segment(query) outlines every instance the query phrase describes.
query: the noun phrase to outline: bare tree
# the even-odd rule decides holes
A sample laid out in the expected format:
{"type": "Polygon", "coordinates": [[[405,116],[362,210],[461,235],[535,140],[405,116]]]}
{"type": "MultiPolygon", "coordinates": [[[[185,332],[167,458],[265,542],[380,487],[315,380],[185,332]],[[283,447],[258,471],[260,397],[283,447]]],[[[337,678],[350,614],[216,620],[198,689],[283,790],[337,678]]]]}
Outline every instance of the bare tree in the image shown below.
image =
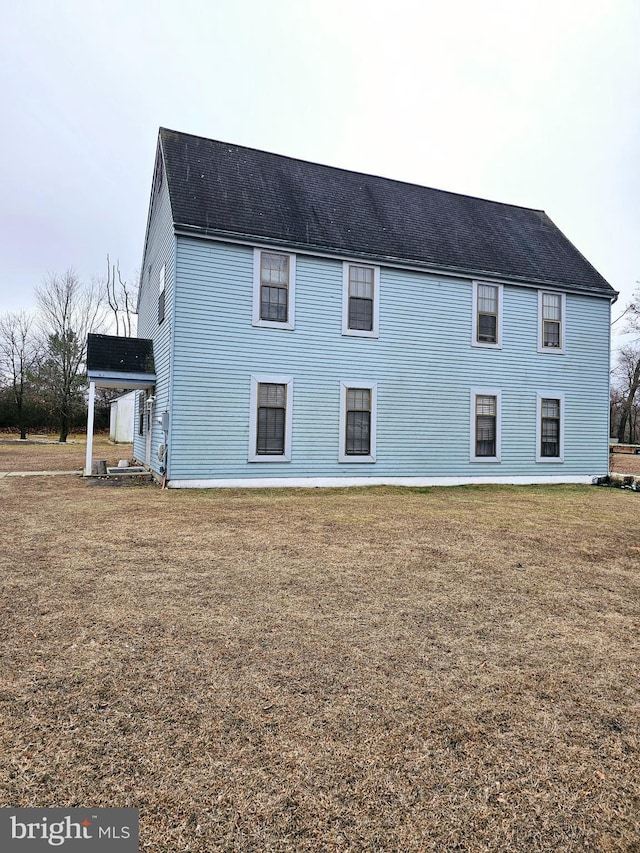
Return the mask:
{"type": "Polygon", "coordinates": [[[108,304],[114,317],[116,336],[131,337],[135,330],[135,324],[137,297],[137,286],[128,283],[122,279],[118,260],[115,264],[111,263],[109,255],[107,253],[107,269],[106,292],[108,304]]]}
{"type": "Polygon", "coordinates": [[[618,359],[613,371],[614,383],[614,392],[612,396],[612,401],[615,405],[618,423],[617,432],[617,439],[619,443],[624,443],[627,436],[630,444],[636,443],[637,435],[636,417],[640,393],[640,347],[638,343],[622,347],[618,354],[618,359]]]}
{"type": "Polygon", "coordinates": [[[40,353],[40,348],[34,332],[34,321],[33,316],[23,311],[18,313],[8,313],[0,318],[0,373],[11,390],[11,394],[16,411],[16,417],[21,439],[26,439],[26,428],[25,405],[29,378],[35,367],[40,353]]]}
{"type": "Polygon", "coordinates": [[[621,312],[611,323],[612,328],[624,318],[626,322],[622,328],[623,333],[640,333],[640,282],[637,282],[638,286],[635,291],[631,299],[625,306],[621,312]]]}
{"type": "Polygon", "coordinates": [[[74,404],[81,396],[81,391],[84,384],[84,370],[86,357],[87,335],[92,332],[100,332],[104,327],[107,309],[101,287],[96,281],[87,286],[81,283],[73,270],[69,269],[62,275],[50,274],[36,291],[40,323],[45,342],[46,353],[39,370],[42,383],[52,394],[60,425],[60,442],[66,442],[70,427],[74,404]]]}

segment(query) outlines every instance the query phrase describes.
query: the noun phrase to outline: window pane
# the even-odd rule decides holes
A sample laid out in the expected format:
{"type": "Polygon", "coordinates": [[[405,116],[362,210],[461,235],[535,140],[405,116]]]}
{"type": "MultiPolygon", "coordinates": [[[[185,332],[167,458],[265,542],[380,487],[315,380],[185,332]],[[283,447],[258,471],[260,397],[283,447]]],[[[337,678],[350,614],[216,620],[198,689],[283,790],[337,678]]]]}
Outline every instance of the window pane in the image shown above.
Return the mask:
{"type": "Polygon", "coordinates": [[[560,412],[560,401],[557,399],[542,399],[541,404],[542,418],[559,418],[560,412]]]}
{"type": "Polygon", "coordinates": [[[261,290],[261,312],[260,316],[262,320],[267,320],[279,322],[287,322],[287,299],[288,293],[286,288],[269,286],[262,285],[261,290]]]}
{"type": "Polygon", "coordinates": [[[542,299],[543,301],[543,319],[548,320],[561,321],[561,298],[560,294],[543,293],[542,299]]]}
{"type": "Polygon", "coordinates": [[[495,396],[488,396],[478,395],[476,398],[476,415],[490,415],[495,416],[496,412],[496,400],[495,396]]]}
{"type": "Polygon", "coordinates": [[[261,254],[261,284],[274,285],[285,287],[288,285],[289,267],[289,257],[285,255],[263,252],[261,254]]]}
{"type": "Polygon", "coordinates": [[[285,427],[285,412],[284,408],[258,408],[257,435],[257,454],[264,455],[282,455],[284,451],[285,427]]]}
{"type": "Polygon", "coordinates": [[[478,415],[476,422],[476,456],[489,456],[491,457],[496,455],[495,444],[495,416],[478,415]]]}
{"type": "Polygon", "coordinates": [[[484,342],[497,343],[497,316],[489,314],[479,314],[478,319],[478,341],[484,342]]]}
{"type": "Polygon", "coordinates": [[[371,393],[370,389],[347,389],[347,409],[349,410],[370,411],[370,403],[371,393]]]}
{"type": "Polygon", "coordinates": [[[560,338],[560,322],[546,321],[543,322],[543,346],[545,347],[560,348],[561,343],[560,338]]]}
{"type": "Polygon", "coordinates": [[[559,450],[559,420],[552,420],[542,419],[541,454],[542,457],[557,457],[560,455],[559,450]]]}
{"type": "Polygon", "coordinates": [[[349,266],[349,296],[373,300],[374,275],[374,269],[365,267],[349,266]]]}
{"type": "Polygon", "coordinates": [[[258,387],[258,405],[263,406],[284,407],[286,399],[286,386],[282,384],[260,383],[258,387]]]}
{"type": "Polygon", "coordinates": [[[498,288],[494,286],[484,285],[478,285],[477,303],[478,307],[478,311],[482,313],[497,314],[498,310],[498,288]]]}
{"type": "Polygon", "coordinates": [[[349,307],[348,328],[354,330],[372,331],[373,327],[373,301],[368,299],[349,297],[349,307]]]}
{"type": "Polygon", "coordinates": [[[345,449],[347,455],[370,455],[370,425],[371,415],[369,411],[347,411],[346,434],[346,445],[345,449]]]}

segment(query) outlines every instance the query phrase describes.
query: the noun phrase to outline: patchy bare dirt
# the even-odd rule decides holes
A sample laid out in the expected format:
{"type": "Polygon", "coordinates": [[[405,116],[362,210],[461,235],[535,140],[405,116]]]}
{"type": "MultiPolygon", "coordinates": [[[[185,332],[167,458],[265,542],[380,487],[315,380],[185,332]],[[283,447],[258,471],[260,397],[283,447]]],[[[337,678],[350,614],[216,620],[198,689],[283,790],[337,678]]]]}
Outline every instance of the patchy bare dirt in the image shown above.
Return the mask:
{"type": "Polygon", "coordinates": [[[94,489],[78,478],[0,479],[3,539],[0,555],[0,806],[135,806],[141,813],[141,850],[160,851],[553,851],[631,851],[640,849],[640,556],[639,495],[594,487],[489,487],[291,491],[163,491],[153,485],[127,489],[94,489]]]}

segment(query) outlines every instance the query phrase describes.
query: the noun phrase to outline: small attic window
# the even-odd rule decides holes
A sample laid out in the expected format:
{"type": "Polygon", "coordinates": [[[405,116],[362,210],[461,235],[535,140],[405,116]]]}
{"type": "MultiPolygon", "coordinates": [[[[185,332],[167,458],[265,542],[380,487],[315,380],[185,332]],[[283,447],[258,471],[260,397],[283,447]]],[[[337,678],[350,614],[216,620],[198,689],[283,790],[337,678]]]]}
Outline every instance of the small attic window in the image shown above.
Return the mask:
{"type": "Polygon", "coordinates": [[[155,169],[153,184],[153,188],[152,195],[155,197],[159,192],[162,184],[163,178],[163,163],[162,156],[158,152],[155,169]]]}
{"type": "Polygon", "coordinates": [[[166,265],[163,264],[159,273],[159,285],[158,308],[158,323],[160,324],[164,320],[165,314],[165,289],[166,265]]]}

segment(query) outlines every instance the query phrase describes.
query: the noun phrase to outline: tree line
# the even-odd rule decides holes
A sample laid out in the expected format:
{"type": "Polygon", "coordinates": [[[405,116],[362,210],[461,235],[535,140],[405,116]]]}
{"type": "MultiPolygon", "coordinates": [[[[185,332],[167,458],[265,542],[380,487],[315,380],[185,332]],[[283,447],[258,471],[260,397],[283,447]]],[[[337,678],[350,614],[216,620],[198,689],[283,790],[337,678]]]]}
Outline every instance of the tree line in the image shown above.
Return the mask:
{"type": "MultiPolygon", "coordinates": [[[[130,336],[135,332],[137,288],[122,279],[118,263],[112,264],[107,256],[107,280],[82,283],[71,268],[61,275],[51,273],[36,290],[36,311],[7,312],[0,317],[0,430],[19,430],[21,440],[35,430],[48,432],[57,430],[60,442],[66,442],[70,431],[81,429],[86,425],[86,359],[87,337],[89,333],[107,333],[130,336]]],[[[104,389],[97,399],[96,412],[96,428],[108,426],[109,401],[120,394],[104,389]]]]}
{"type": "Polygon", "coordinates": [[[610,396],[610,437],[622,444],[640,444],[640,287],[638,287],[632,299],[612,322],[612,328],[624,319],[622,331],[630,339],[616,353],[611,373],[610,396]]]}

